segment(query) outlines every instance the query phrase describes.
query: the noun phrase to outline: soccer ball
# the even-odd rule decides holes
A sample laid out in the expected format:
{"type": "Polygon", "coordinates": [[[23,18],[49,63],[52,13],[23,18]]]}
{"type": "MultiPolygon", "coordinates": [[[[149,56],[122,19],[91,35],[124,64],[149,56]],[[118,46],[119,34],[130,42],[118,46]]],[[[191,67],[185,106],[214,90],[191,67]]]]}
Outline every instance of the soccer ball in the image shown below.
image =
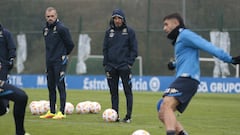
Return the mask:
{"type": "Polygon", "coordinates": [[[115,122],[117,120],[118,116],[117,112],[113,109],[109,108],[110,109],[107,109],[103,112],[102,117],[104,121],[109,122],[115,122]]]}
{"type": "Polygon", "coordinates": [[[79,102],[76,106],[76,112],[79,114],[85,114],[90,112],[90,105],[88,104],[91,104],[87,101],[83,102],[79,102]]]}
{"type": "Polygon", "coordinates": [[[32,115],[39,115],[39,105],[38,101],[33,101],[29,104],[29,108],[32,115]]]}
{"type": "Polygon", "coordinates": [[[41,100],[40,99],[39,104],[41,104],[41,107],[42,113],[46,113],[49,109],[50,111],[50,102],[45,100],[41,100]]]}
{"type": "Polygon", "coordinates": [[[74,105],[72,103],[68,102],[66,102],[65,107],[65,114],[72,114],[74,110],[74,105]]]}
{"type": "Polygon", "coordinates": [[[32,110],[30,109],[38,103],[38,101],[37,101],[31,101],[31,103],[29,105],[29,109],[32,110]]]}
{"type": "Polygon", "coordinates": [[[90,108],[90,113],[99,113],[101,111],[101,107],[100,103],[96,102],[92,102],[89,104],[90,108]]]}
{"type": "Polygon", "coordinates": [[[150,135],[150,133],[145,130],[141,129],[135,131],[131,134],[134,135],[150,135]]]}
{"type": "Polygon", "coordinates": [[[34,115],[38,115],[42,114],[46,112],[44,109],[44,107],[42,103],[43,102],[37,101],[32,101],[29,106],[30,110],[30,112],[34,115]]]}
{"type": "Polygon", "coordinates": [[[46,111],[44,108],[43,104],[40,102],[38,104],[38,114],[40,115],[45,113],[46,111]]]}

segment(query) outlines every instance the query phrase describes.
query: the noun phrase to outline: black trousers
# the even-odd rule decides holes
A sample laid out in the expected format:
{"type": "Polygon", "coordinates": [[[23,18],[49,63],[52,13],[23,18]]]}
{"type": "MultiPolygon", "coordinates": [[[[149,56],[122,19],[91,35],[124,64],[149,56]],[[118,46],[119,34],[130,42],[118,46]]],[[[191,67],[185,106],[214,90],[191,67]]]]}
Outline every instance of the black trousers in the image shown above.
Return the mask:
{"type": "Polygon", "coordinates": [[[67,65],[62,65],[62,63],[58,62],[60,63],[57,63],[51,64],[47,66],[47,84],[49,93],[50,109],[51,113],[56,113],[56,107],[55,109],[56,101],[56,87],[57,87],[60,97],[60,111],[64,114],[65,105],[66,101],[66,95],[65,78],[65,73],[66,67],[62,67],[67,65]]]}
{"type": "Polygon", "coordinates": [[[15,123],[16,131],[16,135],[23,135],[25,134],[24,123],[25,111],[28,99],[28,97],[26,93],[23,90],[16,87],[10,84],[6,83],[5,82],[3,86],[0,86],[0,89],[3,89],[4,91],[0,93],[0,115],[4,115],[5,114],[7,110],[6,109],[7,105],[5,101],[4,103],[5,100],[9,100],[14,102],[13,113],[15,123]]]}
{"type": "MultiPolygon", "coordinates": [[[[9,71],[8,66],[2,66],[0,72],[0,80],[6,81],[8,84],[9,80],[8,82],[8,77],[9,71]]],[[[9,104],[9,100],[5,99],[1,102],[6,102],[3,104],[7,104],[8,109],[10,107],[9,104]]]]}
{"type": "Polygon", "coordinates": [[[125,69],[119,69],[109,68],[109,70],[106,70],[106,72],[108,83],[110,90],[111,97],[112,109],[116,110],[119,115],[119,91],[118,86],[119,82],[119,78],[121,78],[123,86],[124,92],[126,99],[127,113],[125,117],[130,119],[132,114],[133,98],[132,90],[131,75],[131,71],[129,68],[125,69]]]}
{"type": "Polygon", "coordinates": [[[0,72],[0,80],[7,81],[8,77],[7,79],[9,73],[8,66],[2,66],[0,72]]]}

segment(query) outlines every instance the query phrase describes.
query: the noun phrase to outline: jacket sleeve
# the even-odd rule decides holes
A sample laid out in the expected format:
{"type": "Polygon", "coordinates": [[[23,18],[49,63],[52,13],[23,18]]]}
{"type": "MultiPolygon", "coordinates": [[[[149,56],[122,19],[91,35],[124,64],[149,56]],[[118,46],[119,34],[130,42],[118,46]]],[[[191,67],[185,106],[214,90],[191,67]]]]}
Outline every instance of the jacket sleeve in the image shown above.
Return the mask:
{"type": "Polygon", "coordinates": [[[7,30],[5,30],[4,34],[5,32],[5,35],[7,44],[7,48],[9,53],[9,55],[8,59],[15,58],[16,56],[16,45],[15,45],[13,37],[11,33],[7,30]]]}
{"type": "Polygon", "coordinates": [[[103,66],[107,65],[108,59],[107,55],[108,53],[108,41],[107,43],[108,37],[108,31],[106,31],[105,34],[103,44],[103,66]]]}
{"type": "Polygon", "coordinates": [[[131,66],[134,64],[135,60],[138,55],[138,45],[136,37],[134,30],[130,29],[129,28],[129,32],[130,36],[129,34],[130,38],[129,42],[130,48],[130,58],[128,60],[128,64],[131,66]]]}
{"type": "Polygon", "coordinates": [[[67,51],[68,52],[66,52],[68,56],[72,51],[74,47],[74,42],[73,44],[72,38],[68,29],[69,28],[64,27],[60,27],[58,31],[63,41],[65,47],[67,51]]]}
{"type": "Polygon", "coordinates": [[[183,36],[187,38],[186,39],[198,48],[212,55],[225,62],[230,63],[232,62],[232,56],[231,56],[222,49],[214,45],[210,42],[195,33],[192,32],[192,34],[188,34],[188,36],[183,36]]]}

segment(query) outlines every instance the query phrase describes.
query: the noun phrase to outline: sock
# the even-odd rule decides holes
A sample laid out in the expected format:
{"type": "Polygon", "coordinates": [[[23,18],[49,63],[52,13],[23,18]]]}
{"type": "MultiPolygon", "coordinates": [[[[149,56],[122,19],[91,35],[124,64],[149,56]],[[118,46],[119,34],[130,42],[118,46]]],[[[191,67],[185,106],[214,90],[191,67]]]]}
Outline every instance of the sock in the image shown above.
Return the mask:
{"type": "Polygon", "coordinates": [[[188,135],[188,134],[185,130],[181,130],[183,131],[180,131],[178,135],[188,135]]]}
{"type": "Polygon", "coordinates": [[[173,130],[167,130],[166,135],[175,135],[175,131],[173,130]]]}

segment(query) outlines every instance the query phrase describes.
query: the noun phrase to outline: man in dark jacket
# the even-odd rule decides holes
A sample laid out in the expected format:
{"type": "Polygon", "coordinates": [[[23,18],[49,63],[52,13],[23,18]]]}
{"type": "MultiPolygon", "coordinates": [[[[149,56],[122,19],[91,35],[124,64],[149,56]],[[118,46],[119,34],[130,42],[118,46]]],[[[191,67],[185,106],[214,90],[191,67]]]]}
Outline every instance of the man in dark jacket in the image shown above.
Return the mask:
{"type": "Polygon", "coordinates": [[[45,40],[46,50],[46,66],[47,78],[47,82],[49,93],[50,105],[50,109],[47,113],[47,114],[40,116],[40,118],[48,118],[59,119],[66,118],[66,114],[65,116],[64,112],[66,100],[65,76],[65,73],[68,60],[68,56],[74,48],[74,44],[71,37],[69,30],[59,21],[57,17],[57,13],[56,9],[52,7],[48,7],[46,10],[45,15],[46,21],[46,26],[43,31],[43,35],[45,40]],[[57,87],[59,92],[60,98],[60,110],[57,114],[55,109],[56,99],[56,88],[57,87]]]}
{"type": "MultiPolygon", "coordinates": [[[[0,76],[0,80],[8,82],[8,76],[10,73],[13,67],[15,58],[16,58],[16,45],[15,45],[13,37],[9,30],[5,28],[0,24],[0,59],[1,65],[0,76]]],[[[8,110],[9,108],[9,101],[5,99],[3,100],[8,110]]]]}
{"type": "Polygon", "coordinates": [[[13,112],[13,116],[14,118],[16,135],[30,135],[27,133],[25,133],[24,124],[25,113],[25,109],[27,104],[28,97],[26,93],[23,90],[16,87],[8,83],[8,75],[12,69],[13,68],[14,60],[16,56],[16,46],[14,42],[14,40],[10,31],[5,28],[0,24],[0,116],[4,115],[4,114],[8,113],[9,109],[9,100],[10,100],[14,102],[13,112]]]}
{"type": "MultiPolygon", "coordinates": [[[[118,9],[115,9],[112,14],[112,16],[110,22],[110,28],[106,30],[103,46],[103,57],[104,55],[103,63],[110,90],[112,107],[118,114],[119,116],[119,97],[118,90],[119,76],[121,79],[123,84],[124,92],[126,97],[127,109],[127,113],[122,121],[128,123],[132,122],[131,121],[132,110],[133,100],[132,90],[131,75],[131,69],[133,65],[138,54],[138,46],[134,30],[131,28],[127,26],[125,16],[122,10],[118,9]]],[[[119,118],[116,120],[118,121],[121,119],[119,118]]]]}

